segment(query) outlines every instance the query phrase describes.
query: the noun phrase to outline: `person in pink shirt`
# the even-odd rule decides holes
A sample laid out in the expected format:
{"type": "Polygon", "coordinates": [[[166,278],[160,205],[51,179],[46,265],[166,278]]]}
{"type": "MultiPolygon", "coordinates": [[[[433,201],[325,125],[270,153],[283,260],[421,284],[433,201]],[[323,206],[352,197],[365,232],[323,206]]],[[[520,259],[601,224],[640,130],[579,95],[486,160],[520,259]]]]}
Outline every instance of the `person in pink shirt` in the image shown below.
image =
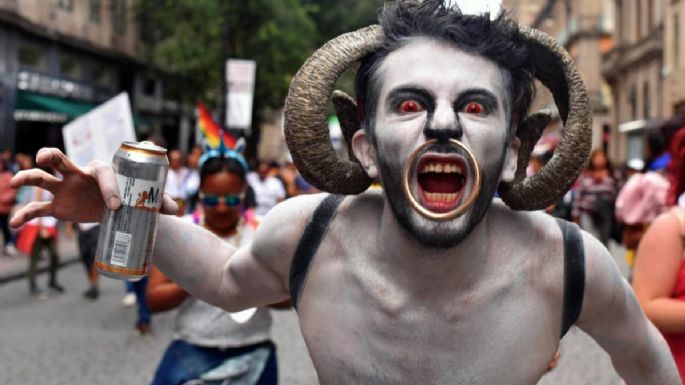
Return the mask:
{"type": "Polygon", "coordinates": [[[665,211],[668,206],[666,202],[669,186],[668,181],[661,173],[651,171],[644,173],[636,173],[630,177],[617,196],[616,203],[616,217],[623,225],[623,242],[626,248],[626,258],[628,265],[632,270],[636,250],[643,233],[656,217],[665,211]]]}

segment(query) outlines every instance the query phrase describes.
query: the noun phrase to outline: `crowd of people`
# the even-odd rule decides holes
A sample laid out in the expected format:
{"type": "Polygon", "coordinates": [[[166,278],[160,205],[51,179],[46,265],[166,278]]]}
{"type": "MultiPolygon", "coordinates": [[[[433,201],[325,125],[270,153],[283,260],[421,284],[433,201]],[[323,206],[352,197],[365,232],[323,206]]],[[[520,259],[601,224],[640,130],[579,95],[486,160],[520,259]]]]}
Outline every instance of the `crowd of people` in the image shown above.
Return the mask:
{"type": "MultiPolygon", "coordinates": [[[[602,148],[593,151],[586,169],[563,199],[548,209],[549,214],[575,222],[607,246],[610,241],[625,244],[628,267],[635,268],[633,284],[639,300],[647,314],[667,338],[677,359],[681,356],[681,374],[685,374],[685,308],[677,300],[685,295],[685,266],[682,262],[683,248],[681,239],[685,239],[685,117],[675,117],[662,124],[647,128],[646,159],[631,159],[619,168],[614,168],[602,148]]],[[[258,366],[262,384],[277,384],[276,354],[269,336],[270,322],[269,309],[252,309],[238,313],[230,313],[195,299],[153,267],[149,279],[127,284],[124,306],[138,306],[135,332],[140,335],[152,333],[152,313],[178,308],[174,337],[161,361],[153,383],[179,383],[201,377],[206,371],[241,357],[258,366]],[[191,370],[181,370],[184,359],[204,363],[191,370]]],[[[229,150],[231,157],[213,151],[204,152],[196,145],[185,156],[176,148],[168,152],[170,166],[165,191],[180,206],[177,215],[209,230],[235,246],[248,242],[261,217],[283,199],[318,191],[300,176],[292,162],[287,160],[282,165],[275,161],[257,160],[249,166],[239,153],[229,150]]],[[[22,251],[28,258],[28,279],[30,295],[42,298],[48,297],[36,280],[36,264],[46,251],[49,259],[49,274],[47,286],[51,292],[63,294],[64,289],[57,280],[59,258],[56,247],[58,226],[56,218],[47,217],[36,219],[21,228],[18,233],[10,231],[8,221],[13,211],[29,202],[50,200],[50,193],[37,187],[9,188],[9,180],[17,171],[33,167],[32,156],[4,151],[0,163],[0,227],[3,241],[2,256],[16,258],[22,251]]],[[[93,266],[99,226],[94,223],[77,225],[78,243],[89,286],[83,297],[97,300],[99,275],[93,266]]],[[[551,158],[554,148],[546,143],[531,158],[528,174],[536,173],[551,158]]],[[[64,229],[72,236],[71,225],[65,223],[64,229]]],[[[277,306],[288,308],[289,303],[277,306]]]]}

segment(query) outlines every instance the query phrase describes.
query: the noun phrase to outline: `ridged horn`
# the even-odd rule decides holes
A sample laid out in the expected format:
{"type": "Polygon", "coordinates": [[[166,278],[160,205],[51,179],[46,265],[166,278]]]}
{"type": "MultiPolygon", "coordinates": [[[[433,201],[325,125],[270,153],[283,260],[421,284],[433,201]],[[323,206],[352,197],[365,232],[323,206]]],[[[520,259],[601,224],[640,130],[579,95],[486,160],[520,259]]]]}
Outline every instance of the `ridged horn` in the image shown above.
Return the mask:
{"type": "MultiPolygon", "coordinates": [[[[500,194],[507,205],[515,210],[535,210],[544,209],[557,202],[571,186],[586,165],[591,149],[592,113],[586,89],[569,53],[547,34],[521,25],[520,29],[534,61],[534,76],[552,92],[560,117],[564,123],[560,141],[551,160],[537,173],[525,179],[520,169],[517,175],[517,180],[510,184],[503,184],[500,188],[500,194]]],[[[519,154],[519,168],[525,167],[534,143],[539,139],[539,124],[523,124],[517,134],[523,142],[519,154]],[[522,153],[525,148],[528,154],[522,153]]]]}
{"type": "Polygon", "coordinates": [[[357,194],[367,189],[372,182],[360,165],[354,161],[340,160],[336,155],[331,143],[326,117],[327,105],[334,83],[343,72],[366,55],[380,48],[382,41],[382,31],[379,25],[375,25],[344,34],[330,41],[318,50],[306,61],[292,80],[285,104],[285,137],[295,165],[305,179],[321,190],[341,194],[357,194]]]}

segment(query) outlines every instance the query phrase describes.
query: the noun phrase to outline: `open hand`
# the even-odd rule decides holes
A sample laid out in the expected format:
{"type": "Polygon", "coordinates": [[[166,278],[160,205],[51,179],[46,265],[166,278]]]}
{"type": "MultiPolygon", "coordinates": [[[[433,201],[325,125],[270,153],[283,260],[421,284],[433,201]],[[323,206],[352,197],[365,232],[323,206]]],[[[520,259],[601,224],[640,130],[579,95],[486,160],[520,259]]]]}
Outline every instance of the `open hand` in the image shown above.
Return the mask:
{"type": "MultiPolygon", "coordinates": [[[[120,198],[115,175],[111,166],[97,160],[93,161],[87,166],[82,168],[77,166],[64,154],[57,148],[42,148],[36,156],[36,163],[42,167],[51,167],[62,175],[62,180],[40,169],[32,169],[19,172],[10,181],[11,187],[16,188],[23,186],[36,186],[50,191],[54,195],[53,202],[32,202],[15,213],[10,222],[11,226],[17,228],[35,217],[46,216],[52,216],[64,221],[81,222],[99,222],[105,209],[117,210],[120,205],[120,198]]],[[[161,212],[174,214],[178,209],[175,203],[165,195],[161,212]]]]}

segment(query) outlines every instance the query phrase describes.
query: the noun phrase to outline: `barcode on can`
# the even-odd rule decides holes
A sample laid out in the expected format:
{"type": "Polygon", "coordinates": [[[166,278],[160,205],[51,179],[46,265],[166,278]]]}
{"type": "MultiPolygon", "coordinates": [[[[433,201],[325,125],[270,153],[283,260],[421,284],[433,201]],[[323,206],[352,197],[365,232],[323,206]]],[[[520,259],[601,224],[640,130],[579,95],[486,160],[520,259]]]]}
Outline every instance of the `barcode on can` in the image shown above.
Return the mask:
{"type": "Polygon", "coordinates": [[[111,258],[111,264],[116,266],[127,267],[130,246],[132,238],[132,234],[125,233],[116,231],[115,235],[111,258]]]}

